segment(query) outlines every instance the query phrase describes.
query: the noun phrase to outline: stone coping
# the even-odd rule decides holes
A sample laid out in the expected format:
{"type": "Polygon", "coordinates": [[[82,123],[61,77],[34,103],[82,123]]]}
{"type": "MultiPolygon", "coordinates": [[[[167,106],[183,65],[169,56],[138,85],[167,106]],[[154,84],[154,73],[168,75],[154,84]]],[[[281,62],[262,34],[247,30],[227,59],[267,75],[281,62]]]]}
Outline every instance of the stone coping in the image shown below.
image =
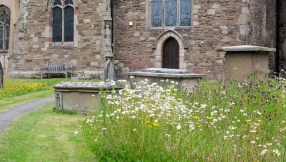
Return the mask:
{"type": "Polygon", "coordinates": [[[204,74],[200,74],[190,73],[188,71],[180,69],[175,69],[157,68],[146,68],[148,69],[143,69],[137,72],[129,72],[128,75],[131,76],[143,76],[154,77],[171,78],[201,78],[205,76],[204,74]]]}
{"type": "Polygon", "coordinates": [[[160,68],[148,68],[140,70],[142,72],[148,72],[157,73],[161,73],[176,74],[186,74],[190,73],[186,70],[182,69],[176,69],[160,68]]]}
{"type": "Polygon", "coordinates": [[[118,87],[116,87],[114,83],[108,82],[61,82],[53,86],[56,89],[64,89],[62,88],[69,89],[90,89],[99,90],[104,89],[102,90],[113,89],[118,89],[118,87]]]}
{"type": "Polygon", "coordinates": [[[252,52],[259,51],[270,52],[274,52],[277,50],[274,48],[264,47],[260,46],[244,45],[240,45],[242,46],[235,46],[221,47],[217,48],[216,51],[231,52],[240,52],[238,51],[245,52],[249,51],[252,52]]]}

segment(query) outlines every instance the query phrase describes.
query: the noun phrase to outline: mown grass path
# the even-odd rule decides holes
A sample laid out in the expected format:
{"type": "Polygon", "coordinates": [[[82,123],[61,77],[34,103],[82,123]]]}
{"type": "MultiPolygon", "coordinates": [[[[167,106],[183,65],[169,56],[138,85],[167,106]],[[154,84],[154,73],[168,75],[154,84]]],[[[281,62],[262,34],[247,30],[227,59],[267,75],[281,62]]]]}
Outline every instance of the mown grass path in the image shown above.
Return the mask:
{"type": "Polygon", "coordinates": [[[80,130],[80,124],[86,117],[86,116],[55,112],[52,110],[55,105],[55,102],[51,102],[35,110],[25,114],[22,116],[13,120],[12,124],[4,131],[0,133],[0,161],[10,162],[15,161],[27,162],[34,161],[68,161],[73,162],[77,161],[79,162],[94,161],[95,157],[87,147],[84,139],[80,133],[76,134],[74,133],[80,130]]]}
{"type": "Polygon", "coordinates": [[[33,110],[34,110],[43,105],[49,102],[50,102],[54,101],[54,97],[49,97],[51,98],[47,98],[38,100],[24,104],[14,107],[3,113],[0,113],[0,132],[4,130],[4,129],[8,127],[12,120],[20,116],[21,115],[33,110]]]}
{"type": "Polygon", "coordinates": [[[0,113],[2,113],[8,110],[13,107],[33,101],[37,100],[54,96],[54,90],[52,89],[48,89],[50,90],[47,90],[36,92],[31,93],[20,96],[13,97],[9,98],[1,98],[0,101],[0,113]]]}

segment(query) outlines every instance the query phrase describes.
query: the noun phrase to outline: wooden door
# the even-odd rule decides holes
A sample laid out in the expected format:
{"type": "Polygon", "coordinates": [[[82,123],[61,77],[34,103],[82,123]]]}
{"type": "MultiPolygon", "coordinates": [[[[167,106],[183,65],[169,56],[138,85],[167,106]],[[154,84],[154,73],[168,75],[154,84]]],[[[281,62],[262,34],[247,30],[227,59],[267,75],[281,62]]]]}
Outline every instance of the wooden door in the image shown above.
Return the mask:
{"type": "Polygon", "coordinates": [[[175,38],[170,38],[168,39],[167,39],[163,47],[163,68],[168,68],[179,69],[179,45],[175,38]]]}

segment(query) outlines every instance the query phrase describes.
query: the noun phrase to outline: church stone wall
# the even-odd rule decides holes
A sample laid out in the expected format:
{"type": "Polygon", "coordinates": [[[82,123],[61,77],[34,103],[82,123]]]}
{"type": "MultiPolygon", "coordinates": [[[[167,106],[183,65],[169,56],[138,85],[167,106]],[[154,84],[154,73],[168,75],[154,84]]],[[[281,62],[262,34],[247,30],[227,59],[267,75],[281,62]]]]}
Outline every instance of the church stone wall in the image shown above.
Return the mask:
{"type": "Polygon", "coordinates": [[[279,45],[280,49],[279,51],[280,53],[280,68],[284,70],[285,72],[286,68],[286,37],[286,0],[280,0],[280,25],[279,23],[280,31],[279,45]]]}
{"type": "Polygon", "coordinates": [[[198,0],[193,0],[193,5],[192,26],[188,28],[178,28],[152,29],[147,25],[150,20],[148,16],[148,5],[149,1],[133,0],[117,0],[115,3],[115,56],[118,61],[119,59],[118,71],[123,77],[126,72],[139,70],[143,68],[154,67],[156,66],[156,60],[154,44],[160,35],[161,34],[168,30],[172,30],[180,34],[185,44],[184,61],[186,64],[184,68],[191,72],[205,74],[208,79],[217,79],[221,78],[224,54],[216,52],[215,48],[222,46],[242,45],[247,44],[247,37],[249,33],[248,26],[248,22],[244,20],[249,14],[244,15],[245,10],[248,6],[248,2],[219,0],[202,1],[198,0]],[[133,22],[133,26],[129,26],[129,22],[133,22]]]}
{"type": "Polygon", "coordinates": [[[45,67],[47,62],[73,62],[75,66],[75,71],[82,71],[89,72],[97,76],[101,75],[103,71],[103,63],[104,59],[102,56],[102,45],[104,28],[103,30],[104,22],[102,17],[103,17],[111,13],[107,9],[106,0],[76,0],[76,7],[74,10],[74,21],[75,25],[74,42],[62,43],[56,43],[52,42],[52,33],[51,29],[52,25],[52,11],[48,11],[47,0],[27,0],[25,1],[21,1],[21,11],[22,15],[16,24],[16,34],[15,49],[10,58],[10,75],[16,77],[29,77],[34,74],[39,74],[39,69],[45,67]]]}
{"type": "MultiPolygon", "coordinates": [[[[225,0],[211,0],[207,1],[193,0],[193,5],[192,26],[188,28],[172,28],[152,29],[148,26],[150,19],[148,16],[148,6],[149,0],[144,1],[140,0],[116,0],[115,5],[115,57],[119,62],[118,67],[118,72],[123,76],[128,72],[150,67],[157,67],[158,58],[157,52],[161,50],[153,46],[161,34],[169,30],[179,33],[182,37],[184,44],[184,57],[182,58],[185,65],[179,67],[184,68],[191,72],[205,74],[208,79],[220,79],[222,72],[224,53],[215,52],[215,48],[222,46],[245,45],[249,44],[256,45],[274,46],[275,42],[272,42],[275,38],[273,25],[275,25],[273,15],[267,13],[272,12],[274,3],[271,3],[270,0],[263,1],[263,4],[259,4],[258,1],[238,0],[233,1],[225,0]],[[270,9],[265,9],[265,5],[270,5],[270,9]],[[133,22],[133,25],[129,25],[129,22],[133,22]],[[258,19],[257,16],[264,16],[258,19]],[[266,12],[266,20],[264,19],[266,12]],[[251,11],[253,9],[256,11],[251,11]],[[257,21],[252,21],[257,19],[257,21]]],[[[160,42],[162,47],[163,42],[160,42]]]]}
{"type": "MultiPolygon", "coordinates": [[[[276,46],[276,1],[270,0],[254,0],[249,2],[249,9],[246,11],[249,12],[249,18],[248,23],[250,27],[250,30],[248,40],[248,44],[260,46],[270,47],[275,48],[276,46]]],[[[274,70],[275,70],[275,52],[271,52],[269,56],[269,69],[274,70]]]]}

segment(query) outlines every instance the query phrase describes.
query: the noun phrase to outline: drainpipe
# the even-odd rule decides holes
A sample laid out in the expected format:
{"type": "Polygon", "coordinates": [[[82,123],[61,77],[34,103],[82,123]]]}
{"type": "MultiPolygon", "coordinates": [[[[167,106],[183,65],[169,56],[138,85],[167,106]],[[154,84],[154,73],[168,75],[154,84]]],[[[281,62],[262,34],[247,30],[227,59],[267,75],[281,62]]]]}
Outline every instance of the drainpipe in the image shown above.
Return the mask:
{"type": "Polygon", "coordinates": [[[280,70],[280,47],[279,49],[280,45],[280,0],[276,0],[276,50],[275,65],[275,71],[277,76],[279,76],[280,70]]]}
{"type": "Polygon", "coordinates": [[[110,6],[111,4],[111,17],[112,21],[111,30],[111,43],[112,53],[114,50],[114,43],[113,45],[114,41],[113,39],[114,37],[114,30],[113,32],[114,26],[114,14],[113,16],[114,12],[114,0],[111,0],[110,4],[111,2],[110,6]]]}

